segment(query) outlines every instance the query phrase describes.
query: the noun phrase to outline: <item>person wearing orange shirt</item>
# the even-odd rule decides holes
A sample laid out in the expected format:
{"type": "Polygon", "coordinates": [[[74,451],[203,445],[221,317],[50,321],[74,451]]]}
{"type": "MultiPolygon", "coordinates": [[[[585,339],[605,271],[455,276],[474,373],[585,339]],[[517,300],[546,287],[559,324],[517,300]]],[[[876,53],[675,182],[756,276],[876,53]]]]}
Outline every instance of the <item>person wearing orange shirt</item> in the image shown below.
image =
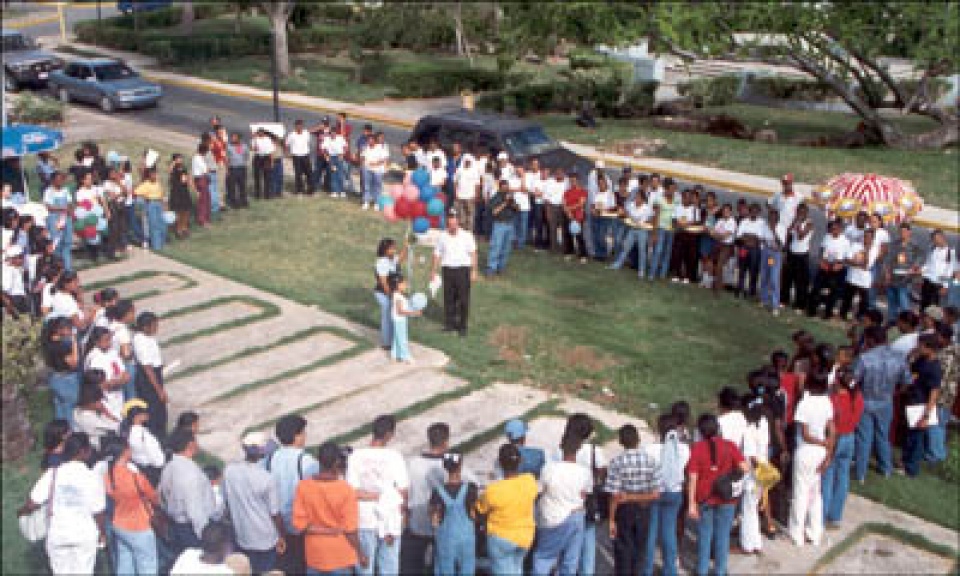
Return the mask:
{"type": "Polygon", "coordinates": [[[106,493],[115,504],[112,520],[116,574],[137,574],[142,575],[158,573],[158,561],[156,536],[151,526],[151,512],[159,506],[157,494],[147,477],[131,462],[131,450],[126,440],[119,437],[112,440],[107,449],[108,470],[104,478],[106,493]]]}
{"type": "Polygon", "coordinates": [[[319,574],[338,576],[352,574],[355,566],[367,566],[368,562],[361,551],[358,535],[358,504],[355,489],[340,477],[339,468],[343,458],[339,447],[330,441],[320,447],[318,453],[320,472],[312,478],[304,479],[297,487],[293,507],[292,522],[295,528],[305,534],[305,555],[308,575],[319,574]]]}

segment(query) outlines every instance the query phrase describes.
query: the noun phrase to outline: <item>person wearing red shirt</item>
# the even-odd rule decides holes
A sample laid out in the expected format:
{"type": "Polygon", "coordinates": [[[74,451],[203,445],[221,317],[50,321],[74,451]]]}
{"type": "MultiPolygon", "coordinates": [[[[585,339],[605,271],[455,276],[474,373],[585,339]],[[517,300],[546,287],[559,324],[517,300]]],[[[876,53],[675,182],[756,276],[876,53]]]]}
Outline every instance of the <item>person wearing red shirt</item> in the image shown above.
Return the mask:
{"type": "Polygon", "coordinates": [[[582,187],[576,174],[570,174],[569,179],[569,186],[563,197],[563,226],[564,252],[568,258],[572,255],[576,243],[576,251],[580,258],[581,264],[587,261],[586,249],[583,234],[583,228],[585,212],[584,208],[587,202],[588,195],[586,190],[582,187]]]}
{"type": "Polygon", "coordinates": [[[841,521],[849,487],[849,479],[855,448],[855,439],[854,432],[864,411],[864,401],[858,384],[853,378],[849,368],[840,368],[836,374],[835,387],[830,397],[834,412],[834,423],[836,434],[836,440],[833,458],[822,477],[822,491],[825,520],[828,525],[836,525],[841,521]]]}
{"type": "Polygon", "coordinates": [[[687,465],[688,517],[697,522],[697,574],[708,574],[712,548],[716,575],[727,575],[727,561],[729,553],[729,539],[738,500],[724,500],[713,494],[714,483],[720,477],[738,469],[744,475],[751,469],[737,446],[721,437],[717,417],[712,414],[703,414],[698,421],[698,429],[703,440],[692,445],[690,459],[687,465]]]}

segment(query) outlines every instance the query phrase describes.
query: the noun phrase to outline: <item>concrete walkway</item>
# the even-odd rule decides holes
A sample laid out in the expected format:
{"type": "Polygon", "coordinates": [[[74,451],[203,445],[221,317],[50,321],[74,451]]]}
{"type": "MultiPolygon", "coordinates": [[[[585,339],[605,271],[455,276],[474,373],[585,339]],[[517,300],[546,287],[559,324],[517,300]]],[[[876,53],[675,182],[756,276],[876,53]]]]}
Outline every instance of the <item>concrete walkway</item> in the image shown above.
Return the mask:
{"type": "MultiPolygon", "coordinates": [[[[779,179],[720,169],[681,161],[652,158],[636,158],[607,153],[590,146],[563,141],[562,145],[581,155],[594,160],[602,159],[610,166],[620,167],[628,165],[641,172],[658,172],[664,175],[742,193],[768,197],[780,192],[779,179]]],[[[279,99],[282,105],[295,106],[324,113],[347,112],[350,116],[411,130],[422,115],[460,109],[460,98],[450,98],[415,100],[388,100],[364,104],[353,104],[290,92],[282,92],[279,99]]],[[[272,101],[272,91],[193,77],[159,69],[157,61],[151,57],[136,53],[116,51],[72,41],[68,45],[78,49],[101,53],[124,59],[135,67],[145,69],[144,76],[158,83],[182,86],[201,91],[264,101],[272,101]]],[[[927,205],[914,221],[924,227],[941,229],[960,234],[960,216],[955,207],[943,208],[927,205]]],[[[794,186],[799,193],[808,197],[812,196],[814,184],[798,183],[794,186]]]]}

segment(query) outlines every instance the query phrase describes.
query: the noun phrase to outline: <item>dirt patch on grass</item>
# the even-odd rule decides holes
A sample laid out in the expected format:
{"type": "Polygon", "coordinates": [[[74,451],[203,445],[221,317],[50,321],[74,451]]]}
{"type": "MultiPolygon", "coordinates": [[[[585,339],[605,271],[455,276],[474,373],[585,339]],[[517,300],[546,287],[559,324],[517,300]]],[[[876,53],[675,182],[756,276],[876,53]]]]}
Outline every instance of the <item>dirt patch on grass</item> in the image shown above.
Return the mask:
{"type": "Polygon", "coordinates": [[[566,368],[589,371],[593,372],[602,371],[617,365],[617,361],[612,356],[598,353],[596,350],[588,346],[578,345],[567,351],[559,351],[559,363],[566,368]]]}
{"type": "Polygon", "coordinates": [[[511,365],[519,365],[523,363],[525,353],[529,340],[529,332],[528,328],[520,326],[501,325],[492,331],[489,337],[489,343],[497,348],[500,359],[511,365]]]}

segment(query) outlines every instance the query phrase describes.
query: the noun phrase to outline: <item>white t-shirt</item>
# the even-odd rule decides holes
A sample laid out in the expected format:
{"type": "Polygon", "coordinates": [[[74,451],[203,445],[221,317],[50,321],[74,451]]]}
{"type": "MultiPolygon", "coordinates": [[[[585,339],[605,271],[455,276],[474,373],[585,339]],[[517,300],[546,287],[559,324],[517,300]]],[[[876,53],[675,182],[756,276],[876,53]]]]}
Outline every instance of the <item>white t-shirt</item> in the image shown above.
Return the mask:
{"type": "Polygon", "coordinates": [[[430,184],[435,187],[443,187],[448,177],[446,169],[442,167],[436,168],[430,168],[430,184]]]}
{"type": "Polygon", "coordinates": [[[955,250],[949,247],[934,247],[929,253],[925,263],[922,268],[922,274],[924,278],[936,284],[947,286],[950,276],[952,275],[957,258],[955,250]]]}
{"type": "Polygon", "coordinates": [[[102,189],[104,194],[107,199],[117,201],[121,201],[125,199],[125,190],[121,185],[111,180],[104,182],[102,189]]]}
{"type": "Polygon", "coordinates": [[[681,204],[677,204],[674,208],[673,214],[673,218],[679,222],[682,221],[688,224],[693,224],[696,220],[696,207],[692,205],[688,206],[685,206],[681,204]]]}
{"type": "Polygon", "coordinates": [[[748,423],[745,429],[742,450],[744,458],[755,458],[761,461],[767,461],[769,457],[769,444],[770,438],[769,425],[766,417],[761,417],[756,424],[748,423]]]}
{"type": "Polygon", "coordinates": [[[432,166],[435,159],[439,159],[441,167],[445,168],[447,164],[447,161],[445,153],[442,149],[438,149],[426,152],[426,157],[429,163],[428,166],[432,166]]]}
{"type": "MultiPolygon", "coordinates": [[[[103,372],[107,380],[115,379],[121,376],[125,371],[124,363],[117,353],[113,350],[104,351],[95,346],[87,356],[84,365],[84,369],[97,369],[103,372]]],[[[123,388],[119,388],[104,392],[104,404],[114,417],[121,420],[124,401],[123,388]]]]}
{"type": "Polygon", "coordinates": [[[524,182],[527,189],[527,194],[534,199],[535,204],[542,204],[543,201],[542,196],[542,182],[540,174],[536,172],[528,172],[524,174],[524,182]]]}
{"type": "Polygon", "coordinates": [[[76,194],[76,201],[78,204],[85,201],[89,201],[94,205],[98,205],[102,197],[102,189],[98,186],[93,186],[91,187],[82,187],[77,189],[76,194]]]}
{"type": "Polygon", "coordinates": [[[850,251],[850,243],[844,235],[840,235],[835,237],[831,235],[827,235],[823,240],[821,244],[824,259],[829,262],[837,262],[846,258],[850,251]]]}
{"type": "Polygon", "coordinates": [[[69,293],[59,289],[50,299],[51,312],[49,313],[48,318],[62,317],[71,318],[78,316],[82,320],[83,314],[79,306],[73,296],[69,293]]]}
{"type": "Polygon", "coordinates": [[[882,246],[889,243],[891,239],[889,232],[883,227],[874,229],[874,243],[878,246],[882,246]]]}
{"type": "Polygon", "coordinates": [[[769,200],[768,204],[779,211],[780,222],[782,222],[788,227],[793,223],[796,214],[797,208],[803,199],[795,192],[790,195],[785,195],[781,193],[776,195],[769,200]]]}
{"type": "Polygon", "coordinates": [[[43,200],[44,204],[54,206],[63,206],[71,202],[73,197],[69,189],[65,187],[57,188],[50,186],[45,190],[43,200]]]}
{"type": "Polygon", "coordinates": [[[2,264],[2,291],[11,296],[26,296],[24,282],[24,271],[22,267],[15,267],[5,262],[2,264]]]}
{"type": "Polygon", "coordinates": [[[727,233],[729,234],[720,241],[726,245],[732,245],[734,242],[737,235],[738,228],[736,220],[732,217],[724,219],[718,219],[715,224],[714,229],[715,233],[727,233]]]}
{"type": "Polygon", "coordinates": [[[394,322],[408,317],[404,316],[401,316],[397,311],[398,302],[404,310],[410,310],[410,305],[406,296],[399,292],[394,292],[392,296],[391,311],[391,317],[394,322]]]}
{"type": "MultiPolygon", "coordinates": [[[[590,473],[590,482],[588,490],[593,490],[593,485],[592,466],[599,468],[606,468],[608,463],[602,448],[591,443],[584,443],[581,447],[577,454],[576,462],[590,473]]],[[[563,461],[562,451],[557,447],[549,455],[548,462],[559,462],[563,461]]]]}
{"type": "MultiPolygon", "coordinates": [[[[797,405],[794,417],[795,422],[806,424],[810,435],[819,440],[825,440],[827,425],[833,418],[833,405],[828,395],[822,395],[806,394],[797,405]]],[[[805,445],[802,434],[798,429],[798,447],[805,445]]]]}
{"type": "Polygon", "coordinates": [[[225,564],[207,564],[201,560],[202,550],[198,548],[188,548],[181,553],[170,572],[171,576],[192,576],[221,575],[235,575],[234,571],[225,564]]]}
{"type": "Polygon", "coordinates": [[[876,260],[879,253],[879,247],[876,243],[871,246],[870,250],[865,252],[864,247],[860,242],[851,243],[847,258],[852,259],[859,253],[864,253],[865,263],[863,267],[854,266],[852,265],[847,268],[846,282],[859,287],[868,289],[871,287],[873,280],[872,268],[876,260]]]}
{"type": "Polygon", "coordinates": [[[518,211],[530,211],[530,199],[528,193],[523,191],[524,180],[515,174],[515,175],[509,178],[509,189],[513,192],[518,211]]]}
{"type": "Polygon", "coordinates": [[[141,332],[136,332],[132,339],[132,345],[135,358],[139,364],[155,367],[159,367],[163,365],[161,353],[159,345],[155,337],[149,336],[141,332]]]}
{"type": "Polygon", "coordinates": [[[566,179],[557,180],[556,178],[551,178],[543,183],[543,194],[544,200],[547,204],[557,206],[562,205],[564,194],[567,189],[567,183],[566,179]]]}
{"type": "Polygon", "coordinates": [[[289,151],[292,156],[305,156],[310,154],[311,150],[311,134],[305,130],[299,133],[294,131],[288,134],[286,140],[286,145],[289,151]]]}
{"type": "Polygon", "coordinates": [[[914,332],[901,335],[890,345],[890,350],[900,355],[905,358],[918,346],[919,332],[914,332]]]}
{"type": "Polygon", "coordinates": [[[96,542],[99,532],[93,516],[104,511],[106,502],[104,482],[82,462],[71,461],[45,471],[31,490],[30,500],[37,504],[44,504],[50,499],[51,485],[53,482],[52,509],[48,533],[50,543],[63,544],[96,542]]]}
{"type": "Polygon", "coordinates": [[[763,230],[761,236],[762,242],[767,248],[775,250],[782,250],[784,247],[786,242],[787,228],[785,224],[779,222],[772,230],[770,227],[769,222],[764,222],[763,230]]]}
{"type": "MultiPolygon", "coordinates": [[[[799,238],[799,234],[795,231],[791,238],[791,240],[789,248],[791,253],[798,254],[807,254],[809,251],[812,238],[814,234],[812,226],[808,233],[803,238],[799,238]]],[[[809,223],[809,219],[804,221],[804,223],[809,223]]]]}
{"type": "MultiPolygon", "coordinates": [[[[409,488],[409,479],[406,464],[401,454],[395,449],[384,447],[367,447],[354,450],[349,456],[347,470],[346,481],[356,489],[379,493],[390,487],[401,492],[409,488]]],[[[372,530],[377,528],[376,501],[359,501],[358,506],[358,528],[372,530]]]]}
{"type": "Polygon", "coordinates": [[[201,177],[207,175],[209,171],[204,155],[196,154],[192,157],[191,168],[191,175],[194,177],[201,177]]]}
{"type": "MultiPolygon", "coordinates": [[[[683,487],[683,483],[682,478],[685,476],[683,472],[690,457],[690,448],[685,442],[679,442],[678,445],[680,459],[679,462],[680,472],[679,476],[682,481],[672,486],[661,485],[661,490],[667,492],[680,492],[683,487]]],[[[641,448],[656,464],[657,467],[661,467],[661,456],[663,447],[663,443],[647,444],[641,448]]]]}
{"type": "Polygon", "coordinates": [[[649,203],[642,203],[638,205],[634,202],[627,202],[626,209],[629,217],[636,222],[645,223],[649,223],[654,215],[654,211],[652,207],[649,203]]]}
{"type": "Polygon", "coordinates": [[[742,450],[744,437],[747,426],[747,422],[742,412],[735,410],[719,416],[717,416],[721,437],[735,444],[738,448],[742,450]]]}
{"type": "Polygon", "coordinates": [[[850,243],[857,242],[862,242],[864,234],[865,229],[858,228],[855,224],[849,224],[845,229],[843,234],[847,239],[850,243]]]}
{"type": "Polygon", "coordinates": [[[469,168],[463,165],[457,170],[454,177],[457,199],[466,200],[475,200],[477,193],[477,186],[480,184],[481,176],[473,163],[469,168]]]}
{"type": "Polygon", "coordinates": [[[593,207],[598,210],[603,211],[608,211],[616,209],[616,195],[614,191],[608,188],[606,191],[599,191],[598,189],[593,198],[593,207]]]}
{"type": "Polygon", "coordinates": [[[736,237],[739,238],[749,234],[757,236],[758,238],[762,236],[763,227],[765,226],[765,222],[758,218],[754,219],[748,218],[744,218],[739,224],[737,230],[736,237]]]}
{"type": "Polygon", "coordinates": [[[347,143],[341,134],[334,134],[323,139],[321,146],[322,150],[331,156],[342,156],[347,148],[347,143]]]}
{"type": "Polygon", "coordinates": [[[272,138],[265,135],[263,136],[257,136],[253,138],[251,143],[254,154],[259,155],[269,155],[274,153],[276,149],[272,138]]]}
{"type": "Polygon", "coordinates": [[[392,258],[384,257],[377,258],[375,265],[375,272],[378,277],[388,277],[398,271],[399,264],[399,260],[396,256],[392,258]]]}
{"type": "Polygon", "coordinates": [[[541,492],[538,504],[538,525],[549,527],[558,526],[572,513],[583,508],[584,502],[584,493],[591,491],[592,481],[590,470],[574,462],[561,462],[547,463],[542,470],[539,482],[541,492]]]}
{"type": "Polygon", "coordinates": [[[361,153],[364,162],[364,166],[369,170],[376,173],[381,174],[385,173],[387,161],[389,160],[389,152],[386,144],[371,144],[364,148],[361,153]]]}
{"type": "Polygon", "coordinates": [[[446,230],[440,235],[435,248],[435,255],[439,256],[441,267],[472,267],[472,255],[476,253],[476,244],[473,234],[468,231],[459,228],[456,234],[452,235],[446,230]]]}
{"type": "Polygon", "coordinates": [[[122,322],[116,321],[111,321],[108,326],[108,328],[112,334],[112,349],[119,355],[122,346],[131,345],[132,341],[132,337],[131,332],[128,326],[122,322]]]}
{"type": "Polygon", "coordinates": [[[136,465],[145,466],[162,467],[166,461],[163,449],[156,437],[145,427],[137,424],[136,424],[131,427],[128,440],[131,451],[131,459],[136,465]]]}

